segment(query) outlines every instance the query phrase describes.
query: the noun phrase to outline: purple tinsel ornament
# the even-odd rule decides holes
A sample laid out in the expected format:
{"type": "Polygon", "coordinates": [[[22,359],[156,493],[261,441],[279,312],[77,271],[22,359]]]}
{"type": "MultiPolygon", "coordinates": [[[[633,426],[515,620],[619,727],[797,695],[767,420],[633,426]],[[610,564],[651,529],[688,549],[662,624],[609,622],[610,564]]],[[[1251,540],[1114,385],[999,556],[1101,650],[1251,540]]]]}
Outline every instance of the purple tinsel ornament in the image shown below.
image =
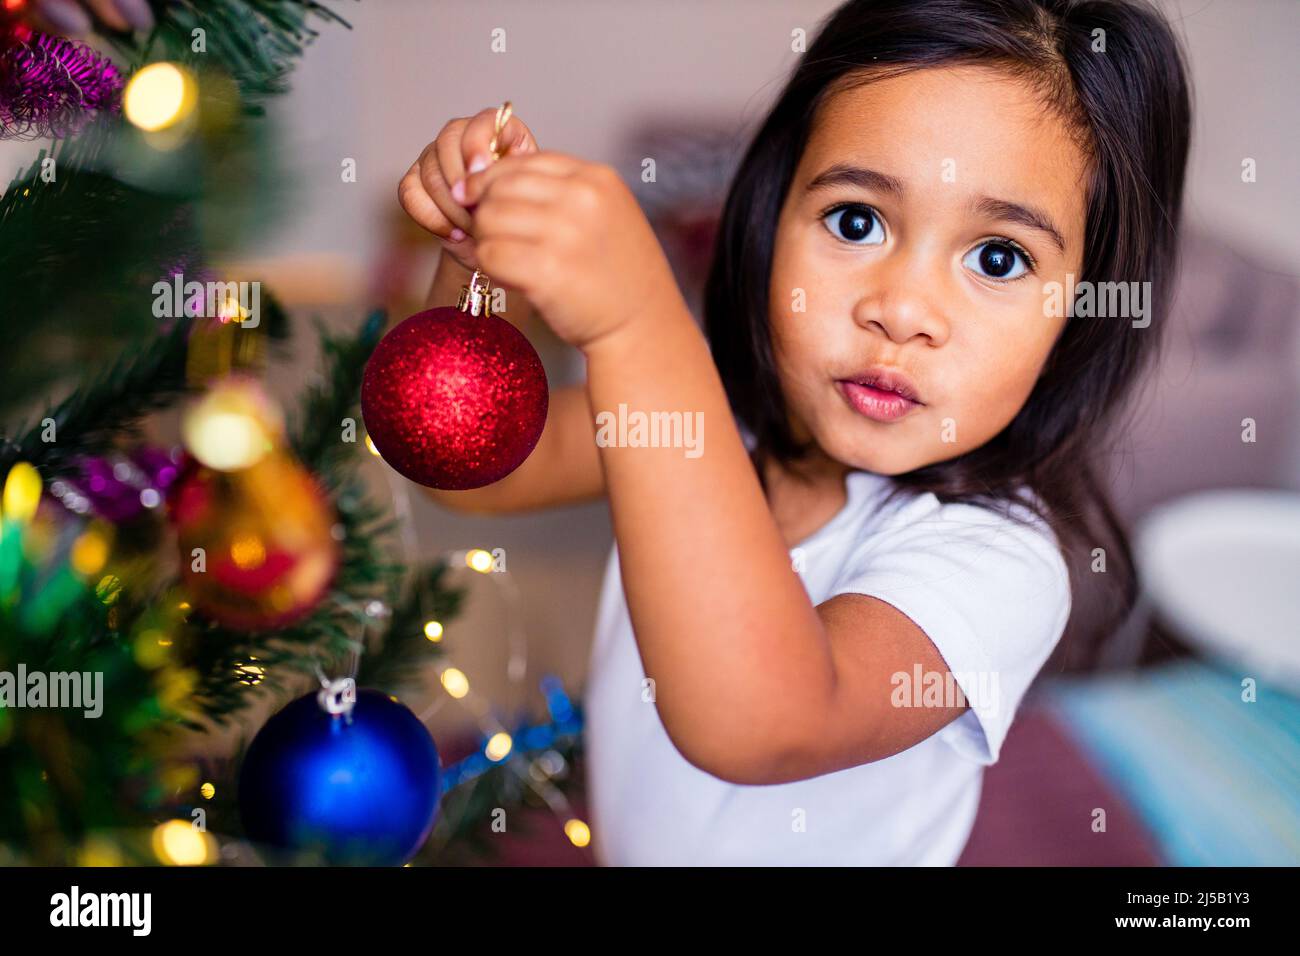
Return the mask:
{"type": "Polygon", "coordinates": [[[119,109],[123,78],[115,66],[88,46],[63,38],[32,32],[24,37],[11,37],[7,43],[0,39],[0,139],[63,138],[77,133],[98,113],[116,113],[119,109]]]}
{"type": "Polygon", "coordinates": [[[168,490],[179,474],[177,462],[179,450],[168,452],[158,448],[142,446],[126,454],[113,453],[106,457],[83,457],[78,462],[78,472],[73,476],[51,482],[50,492],[70,510],[79,514],[92,513],[117,525],[132,520],[146,511],[160,508],[168,490]]]}

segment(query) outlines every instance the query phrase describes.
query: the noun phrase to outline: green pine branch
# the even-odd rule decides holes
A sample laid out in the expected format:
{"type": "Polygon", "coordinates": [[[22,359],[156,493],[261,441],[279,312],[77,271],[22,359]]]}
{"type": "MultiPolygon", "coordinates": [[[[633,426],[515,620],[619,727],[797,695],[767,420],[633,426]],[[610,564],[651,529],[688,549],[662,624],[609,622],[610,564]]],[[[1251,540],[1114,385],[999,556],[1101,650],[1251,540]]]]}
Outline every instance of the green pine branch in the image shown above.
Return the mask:
{"type": "MultiPolygon", "coordinates": [[[[0,434],[0,475],[20,460],[36,466],[47,481],[74,472],[78,456],[102,454],[116,445],[124,435],[130,435],[146,415],[171,405],[192,390],[186,378],[186,361],[192,318],[176,318],[169,329],[146,340],[128,345],[105,371],[74,389],[66,398],[39,414],[34,422],[0,434]]],[[[272,296],[264,296],[263,319],[268,337],[281,340],[288,335],[288,316],[272,296]]]]}
{"type": "Polygon", "coordinates": [[[219,61],[237,82],[247,108],[258,110],[256,99],[286,92],[288,76],[306,48],[319,34],[313,23],[334,23],[350,29],[350,25],[341,15],[317,0],[151,0],[156,22],[153,32],[143,41],[132,35],[109,34],[116,48],[136,67],[151,60],[166,59],[197,63],[205,57],[219,61]],[[200,35],[205,49],[202,53],[194,49],[200,35]]]}

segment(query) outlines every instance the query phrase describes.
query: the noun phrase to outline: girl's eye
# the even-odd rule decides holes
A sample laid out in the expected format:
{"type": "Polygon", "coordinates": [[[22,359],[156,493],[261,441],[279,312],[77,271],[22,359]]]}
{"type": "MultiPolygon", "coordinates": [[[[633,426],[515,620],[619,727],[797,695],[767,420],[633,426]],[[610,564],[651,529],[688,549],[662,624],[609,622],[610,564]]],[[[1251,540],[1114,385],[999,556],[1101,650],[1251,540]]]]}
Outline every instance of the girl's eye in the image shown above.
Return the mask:
{"type": "Polygon", "coordinates": [[[873,245],[882,243],[884,239],[883,224],[873,210],[864,205],[846,205],[831,210],[823,216],[823,221],[828,229],[836,238],[858,245],[873,245]]]}
{"type": "Polygon", "coordinates": [[[1000,281],[1009,281],[1022,277],[1033,265],[1027,253],[1006,241],[991,240],[982,243],[973,248],[963,260],[963,265],[985,277],[1000,281]]]}

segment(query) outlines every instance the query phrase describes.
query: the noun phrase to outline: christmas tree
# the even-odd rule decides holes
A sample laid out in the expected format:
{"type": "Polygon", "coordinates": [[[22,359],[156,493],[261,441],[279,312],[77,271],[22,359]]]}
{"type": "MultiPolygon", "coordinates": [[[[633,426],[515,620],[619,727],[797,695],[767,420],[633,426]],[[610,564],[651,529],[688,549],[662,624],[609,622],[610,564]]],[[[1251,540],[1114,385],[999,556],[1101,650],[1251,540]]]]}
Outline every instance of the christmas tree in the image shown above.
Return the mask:
{"type": "MultiPolygon", "coordinates": [[[[122,33],[103,23],[89,44],[33,30],[24,3],[7,3],[0,24],[0,137],[50,140],[0,195],[0,744],[0,864],[376,862],[330,839],[293,837],[293,788],[314,786],[300,762],[288,781],[240,781],[244,754],[260,748],[281,771],[293,750],[313,745],[292,735],[287,708],[259,744],[249,708],[271,696],[279,705],[311,688],[300,732],[356,722],[395,760],[409,756],[371,721],[433,669],[450,697],[465,697],[469,681],[449,661],[443,635],[465,598],[464,575],[492,567],[486,552],[458,552],[421,565],[412,545],[405,486],[390,475],[391,502],[371,498],[361,470],[378,464],[358,415],[362,372],[388,321],[380,310],[361,317],[347,335],[318,326],[320,377],[283,411],[261,385],[290,340],[295,324],[270,289],[224,265],[277,210],[277,151],[264,103],[287,89],[293,66],[320,30],[348,27],[336,10],[311,0],[151,0],[152,28],[122,33]],[[229,758],[205,757],[204,735],[233,727],[254,744],[229,758]],[[184,410],[176,446],[148,442],[145,427],[170,409],[184,410]],[[273,847],[250,838],[247,823],[271,819],[289,834],[273,847]]],[[[579,741],[580,715],[556,680],[541,682],[549,711],[540,721],[500,717],[480,706],[479,749],[426,775],[434,824],[384,862],[450,863],[482,858],[493,812],[530,801],[557,811],[574,843],[585,844],[587,828],[569,812],[564,790],[579,741]]],[[[390,810],[356,797],[367,829],[390,810]]]]}

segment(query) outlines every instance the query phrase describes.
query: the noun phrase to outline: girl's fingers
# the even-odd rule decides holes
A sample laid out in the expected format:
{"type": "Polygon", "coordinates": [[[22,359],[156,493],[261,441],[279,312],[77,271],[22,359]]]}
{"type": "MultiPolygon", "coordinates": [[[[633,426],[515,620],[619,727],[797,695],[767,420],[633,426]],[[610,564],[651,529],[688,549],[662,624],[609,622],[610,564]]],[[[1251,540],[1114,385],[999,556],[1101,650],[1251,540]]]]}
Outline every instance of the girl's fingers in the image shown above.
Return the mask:
{"type": "Polygon", "coordinates": [[[118,9],[112,0],[85,0],[86,4],[99,19],[108,26],[115,30],[127,32],[131,27],[127,20],[118,9]]]}
{"type": "MultiPolygon", "coordinates": [[[[497,107],[482,110],[471,119],[465,129],[462,141],[462,154],[467,172],[475,172],[493,161],[489,149],[496,130],[497,107]]],[[[537,146],[528,128],[518,117],[512,115],[504,126],[497,143],[498,156],[529,154],[537,152],[537,146]]]]}
{"type": "Polygon", "coordinates": [[[478,203],[489,186],[497,179],[523,171],[548,175],[555,177],[566,177],[578,169],[578,161],[563,154],[552,152],[540,152],[533,154],[506,157],[481,171],[469,174],[460,188],[453,188],[453,197],[469,208],[478,203]]]}
{"type": "Polygon", "coordinates": [[[73,37],[81,37],[91,30],[91,19],[84,9],[73,0],[42,0],[33,10],[33,18],[38,28],[45,32],[73,37]]]}
{"type": "Polygon", "coordinates": [[[535,240],[555,229],[555,218],[550,204],[527,199],[512,199],[500,200],[494,194],[491,201],[481,206],[474,217],[475,237],[480,243],[497,239],[535,240]]]}
{"type": "Polygon", "coordinates": [[[494,180],[492,192],[492,200],[526,200],[536,202],[550,202],[558,199],[562,190],[564,181],[563,177],[548,173],[538,172],[526,168],[494,180]]]}
{"type": "Polygon", "coordinates": [[[426,152],[429,161],[437,163],[437,176],[430,177],[433,181],[426,180],[426,186],[447,217],[462,231],[467,231],[470,226],[471,215],[452,197],[450,190],[452,184],[464,178],[465,170],[460,145],[464,131],[470,121],[465,118],[456,118],[447,123],[426,152]]]}
{"type": "Polygon", "coordinates": [[[422,179],[419,161],[410,168],[399,184],[398,191],[399,204],[415,222],[430,232],[444,239],[452,238],[453,223],[446,217],[439,206],[429,194],[422,179]]]}
{"type": "Polygon", "coordinates": [[[426,192],[438,206],[444,215],[456,228],[466,232],[470,228],[471,218],[467,210],[453,198],[450,189],[451,178],[443,165],[443,157],[450,151],[455,151],[455,135],[445,137],[441,136],[426,148],[419,161],[420,177],[426,192]]]}
{"type": "Polygon", "coordinates": [[[147,0],[114,0],[115,6],[134,30],[149,30],[154,26],[154,20],[152,10],[147,0]]]}

